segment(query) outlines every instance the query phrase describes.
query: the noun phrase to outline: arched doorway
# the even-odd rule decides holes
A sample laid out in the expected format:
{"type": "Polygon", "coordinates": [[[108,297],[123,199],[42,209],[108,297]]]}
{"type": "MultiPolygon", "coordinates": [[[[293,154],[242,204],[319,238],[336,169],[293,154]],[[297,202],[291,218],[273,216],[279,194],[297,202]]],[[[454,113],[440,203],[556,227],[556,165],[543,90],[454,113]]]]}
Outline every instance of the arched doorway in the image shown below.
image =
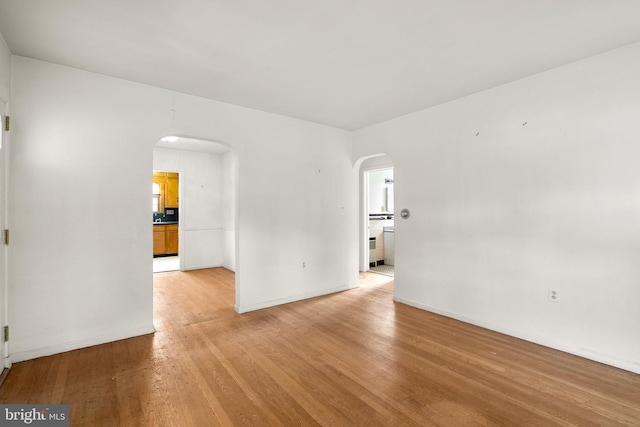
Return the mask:
{"type": "Polygon", "coordinates": [[[393,173],[393,163],[390,157],[384,154],[379,154],[359,159],[356,165],[359,170],[359,198],[360,202],[359,231],[359,271],[372,271],[393,276],[395,272],[395,197],[393,173]]]}
{"type": "Polygon", "coordinates": [[[155,145],[153,151],[153,170],[176,173],[179,178],[179,205],[172,219],[176,219],[179,239],[178,248],[179,267],[180,271],[217,267],[221,266],[236,273],[238,266],[236,221],[237,215],[238,155],[224,142],[194,137],[171,135],[160,139],[155,145]]]}

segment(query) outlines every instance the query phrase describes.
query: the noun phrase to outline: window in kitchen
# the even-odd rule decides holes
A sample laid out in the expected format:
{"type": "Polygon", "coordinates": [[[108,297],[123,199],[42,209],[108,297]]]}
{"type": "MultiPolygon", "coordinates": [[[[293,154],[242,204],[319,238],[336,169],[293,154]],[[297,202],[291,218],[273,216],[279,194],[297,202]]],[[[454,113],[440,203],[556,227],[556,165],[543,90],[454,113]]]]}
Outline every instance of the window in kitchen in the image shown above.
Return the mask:
{"type": "Polygon", "coordinates": [[[152,196],[153,213],[154,212],[159,212],[160,187],[158,183],[153,183],[152,196]]]}

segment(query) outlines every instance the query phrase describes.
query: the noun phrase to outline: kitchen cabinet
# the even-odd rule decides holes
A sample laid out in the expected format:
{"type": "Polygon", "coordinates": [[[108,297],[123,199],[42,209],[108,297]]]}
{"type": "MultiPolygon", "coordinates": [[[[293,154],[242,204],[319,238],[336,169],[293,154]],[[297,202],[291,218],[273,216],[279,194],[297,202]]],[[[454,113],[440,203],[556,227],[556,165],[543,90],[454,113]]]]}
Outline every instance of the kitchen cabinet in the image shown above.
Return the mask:
{"type": "Polygon", "coordinates": [[[153,252],[154,256],[157,255],[165,254],[166,250],[166,226],[162,225],[153,225],[153,252]]]}
{"type": "Polygon", "coordinates": [[[153,224],[153,255],[177,255],[179,252],[179,241],[178,224],[153,224]]]}
{"type": "Polygon", "coordinates": [[[165,208],[179,208],[179,173],[175,172],[155,171],[153,173],[153,183],[158,185],[159,190],[158,212],[164,212],[165,208]]]}
{"type": "Polygon", "coordinates": [[[179,249],[179,245],[178,224],[172,224],[170,225],[166,225],[165,239],[166,243],[166,249],[168,254],[178,254],[179,249]]]}
{"type": "Polygon", "coordinates": [[[179,184],[178,173],[172,172],[167,172],[166,181],[166,187],[165,208],[179,208],[179,184]]]}

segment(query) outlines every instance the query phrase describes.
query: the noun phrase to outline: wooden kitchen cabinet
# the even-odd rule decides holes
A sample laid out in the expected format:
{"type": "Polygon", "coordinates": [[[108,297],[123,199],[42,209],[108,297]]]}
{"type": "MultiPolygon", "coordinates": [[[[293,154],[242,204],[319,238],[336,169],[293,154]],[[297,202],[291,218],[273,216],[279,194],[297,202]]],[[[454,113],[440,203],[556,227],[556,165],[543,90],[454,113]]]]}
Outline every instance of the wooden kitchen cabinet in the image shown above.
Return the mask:
{"type": "Polygon", "coordinates": [[[167,254],[178,254],[179,250],[179,243],[178,224],[172,224],[166,225],[165,238],[166,248],[167,254]]]}
{"type": "Polygon", "coordinates": [[[165,225],[159,224],[161,225],[153,225],[153,255],[177,255],[179,252],[179,241],[178,224],[169,224],[165,225]]]}
{"type": "Polygon", "coordinates": [[[166,226],[162,225],[153,225],[153,252],[154,256],[159,255],[165,254],[166,250],[166,226]]]}
{"type": "Polygon", "coordinates": [[[179,182],[178,173],[172,172],[167,172],[166,181],[166,189],[165,208],[179,208],[179,182]]]}
{"type": "Polygon", "coordinates": [[[159,206],[158,212],[164,212],[165,208],[179,208],[179,173],[175,172],[155,171],[153,173],[153,183],[158,184],[160,192],[158,207],[159,206]]]}

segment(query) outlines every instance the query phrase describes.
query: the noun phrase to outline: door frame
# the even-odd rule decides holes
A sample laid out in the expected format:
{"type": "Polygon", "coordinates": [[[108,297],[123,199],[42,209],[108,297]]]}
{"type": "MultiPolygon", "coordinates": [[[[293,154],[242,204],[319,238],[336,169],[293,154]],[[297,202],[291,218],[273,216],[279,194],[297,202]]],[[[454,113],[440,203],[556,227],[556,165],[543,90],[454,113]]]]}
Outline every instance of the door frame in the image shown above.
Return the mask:
{"type": "Polygon", "coordinates": [[[368,156],[360,159],[357,163],[360,188],[359,194],[360,208],[359,233],[359,270],[363,272],[369,271],[369,177],[369,173],[380,170],[393,169],[395,174],[395,166],[391,157],[386,154],[382,153],[376,155],[368,156]],[[365,163],[368,159],[379,158],[383,158],[381,161],[373,161],[369,164],[365,163]]]}
{"type": "Polygon", "coordinates": [[[0,97],[0,112],[1,120],[0,131],[2,134],[2,145],[0,149],[0,225],[2,236],[0,243],[0,363],[3,370],[2,375],[0,375],[0,385],[6,374],[7,370],[11,367],[11,360],[9,350],[9,341],[4,341],[4,328],[8,326],[9,318],[8,287],[8,244],[5,240],[4,230],[8,230],[8,210],[9,190],[8,186],[9,180],[9,157],[10,151],[9,136],[9,132],[5,130],[5,121],[7,116],[9,116],[9,104],[4,99],[0,97]]]}

